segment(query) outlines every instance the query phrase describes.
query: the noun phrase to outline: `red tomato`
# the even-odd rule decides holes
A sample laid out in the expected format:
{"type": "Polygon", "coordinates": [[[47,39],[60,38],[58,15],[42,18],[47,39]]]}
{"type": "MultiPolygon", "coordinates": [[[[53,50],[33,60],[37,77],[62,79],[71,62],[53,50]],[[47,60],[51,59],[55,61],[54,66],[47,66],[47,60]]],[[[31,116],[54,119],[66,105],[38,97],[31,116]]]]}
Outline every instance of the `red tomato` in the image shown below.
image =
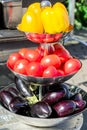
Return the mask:
{"type": "Polygon", "coordinates": [[[25,58],[25,53],[30,49],[26,48],[22,48],[19,50],[19,54],[24,58],[25,58]]]}
{"type": "Polygon", "coordinates": [[[60,43],[56,43],[52,46],[54,46],[55,50],[64,49],[66,48],[60,43]]]}
{"type": "Polygon", "coordinates": [[[82,65],[80,61],[78,59],[74,58],[70,59],[64,64],[64,70],[65,74],[70,74],[76,72],[80,69],[82,65]]]}
{"type": "Polygon", "coordinates": [[[19,53],[15,52],[11,54],[10,54],[9,58],[8,56],[7,64],[12,70],[14,66],[14,65],[16,62],[17,61],[21,59],[22,59],[22,57],[19,53]]]}
{"type": "Polygon", "coordinates": [[[43,72],[43,66],[38,62],[31,62],[26,69],[27,69],[27,72],[28,76],[34,76],[41,77],[43,72]]]}
{"type": "Polygon", "coordinates": [[[31,62],[39,62],[41,59],[41,54],[37,51],[33,49],[34,50],[28,50],[25,54],[25,59],[26,59],[31,62]]]}
{"type": "Polygon", "coordinates": [[[72,59],[72,57],[67,49],[65,49],[63,45],[59,44],[55,44],[54,47],[55,48],[54,55],[55,53],[58,57],[59,56],[60,59],[62,63],[63,63],[70,59],[71,57],[72,59]]]}
{"type": "Polygon", "coordinates": [[[42,64],[44,68],[46,68],[50,66],[55,66],[53,67],[59,68],[61,64],[60,58],[56,55],[54,54],[50,54],[52,55],[48,55],[42,58],[41,60],[41,64],[42,64]]]}
{"type": "Polygon", "coordinates": [[[55,51],[54,53],[55,55],[56,53],[57,57],[58,55],[61,61],[61,63],[63,63],[70,59],[71,57],[72,59],[72,57],[68,51],[62,50],[60,51],[55,51]]]}
{"type": "Polygon", "coordinates": [[[47,78],[54,77],[58,76],[58,72],[56,68],[53,66],[49,66],[48,68],[44,70],[43,75],[43,77],[49,77],[47,78]]]}
{"type": "Polygon", "coordinates": [[[26,59],[20,59],[22,60],[18,60],[15,64],[14,67],[14,71],[21,74],[27,75],[26,70],[27,67],[29,63],[26,59]]]}
{"type": "Polygon", "coordinates": [[[58,72],[58,76],[64,76],[65,75],[63,70],[59,69],[56,71],[58,72]]]}

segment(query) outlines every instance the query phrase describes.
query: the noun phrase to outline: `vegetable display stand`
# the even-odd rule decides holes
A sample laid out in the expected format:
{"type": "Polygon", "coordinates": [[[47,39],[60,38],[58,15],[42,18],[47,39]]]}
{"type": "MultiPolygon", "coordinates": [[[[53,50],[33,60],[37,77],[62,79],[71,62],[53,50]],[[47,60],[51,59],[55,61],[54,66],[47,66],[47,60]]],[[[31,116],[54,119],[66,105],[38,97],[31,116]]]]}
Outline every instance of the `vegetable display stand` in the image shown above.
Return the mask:
{"type": "Polygon", "coordinates": [[[83,123],[83,118],[81,113],[87,108],[87,93],[81,89],[76,86],[64,83],[71,78],[81,69],[82,65],[79,59],[75,58],[75,57],[70,55],[68,51],[66,50],[62,44],[62,42],[67,36],[74,27],[69,23],[67,10],[63,4],[59,3],[55,3],[51,9],[51,4],[49,0],[45,0],[40,3],[34,3],[32,6],[31,4],[23,17],[22,22],[18,25],[17,29],[25,33],[27,39],[40,45],[37,48],[28,50],[24,53],[19,53],[22,51],[19,51],[15,54],[10,55],[7,61],[7,66],[11,72],[15,75],[14,84],[9,85],[5,87],[5,88],[1,90],[0,95],[1,102],[4,108],[7,109],[7,112],[26,125],[30,128],[41,129],[52,129],[57,130],[55,129],[68,130],[79,130],[83,123]],[[42,20],[38,17],[41,13],[42,10],[42,20]],[[33,9],[35,9],[36,17],[32,11],[33,9]],[[49,25],[51,19],[53,20],[49,25]],[[43,26],[41,25],[43,20],[43,26]],[[16,54],[19,57],[15,57],[16,54]],[[59,11],[59,16],[57,11],[59,11]],[[25,67],[21,69],[24,65],[25,67]],[[35,25],[38,24],[39,26],[35,25]]]}

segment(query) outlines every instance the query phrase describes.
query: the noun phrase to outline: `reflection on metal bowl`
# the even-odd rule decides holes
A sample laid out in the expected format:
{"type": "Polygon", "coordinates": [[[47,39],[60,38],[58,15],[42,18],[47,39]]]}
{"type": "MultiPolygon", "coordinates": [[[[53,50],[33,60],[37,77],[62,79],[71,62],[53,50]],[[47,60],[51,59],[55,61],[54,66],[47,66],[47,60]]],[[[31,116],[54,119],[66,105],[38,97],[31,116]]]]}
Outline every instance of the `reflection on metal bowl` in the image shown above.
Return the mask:
{"type": "Polygon", "coordinates": [[[64,37],[64,34],[63,33],[53,34],[44,34],[46,33],[42,34],[34,33],[27,33],[29,32],[25,33],[26,38],[31,41],[36,43],[40,43],[44,44],[57,42],[64,37]]]}
{"type": "MultiPolygon", "coordinates": [[[[8,110],[2,105],[3,109],[9,114],[13,116],[14,116],[14,118],[23,123],[31,126],[44,127],[51,127],[60,125],[60,124],[65,122],[66,121],[70,123],[71,124],[72,124],[72,120],[76,120],[77,117],[80,116],[83,111],[87,110],[87,106],[84,108],[85,109],[75,114],[69,115],[71,116],[56,118],[45,118],[47,119],[37,118],[24,116],[13,113],[8,110]]],[[[70,91],[73,93],[77,93],[77,92],[81,93],[83,99],[87,102],[87,93],[81,89],[76,86],[68,84],[70,85],[70,91]]],[[[6,89],[10,87],[11,86],[13,85],[11,84],[7,86],[4,86],[4,90],[6,87],[6,89]]]]}
{"type": "MultiPolygon", "coordinates": [[[[28,76],[21,74],[18,73],[14,71],[7,65],[7,66],[12,73],[19,78],[25,82],[31,84],[45,85],[47,85],[57,83],[62,83],[68,80],[74,76],[79,70],[76,72],[68,75],[55,77],[51,78],[39,77],[28,76]]],[[[81,68],[80,67],[80,69],[81,69],[81,68]]]]}

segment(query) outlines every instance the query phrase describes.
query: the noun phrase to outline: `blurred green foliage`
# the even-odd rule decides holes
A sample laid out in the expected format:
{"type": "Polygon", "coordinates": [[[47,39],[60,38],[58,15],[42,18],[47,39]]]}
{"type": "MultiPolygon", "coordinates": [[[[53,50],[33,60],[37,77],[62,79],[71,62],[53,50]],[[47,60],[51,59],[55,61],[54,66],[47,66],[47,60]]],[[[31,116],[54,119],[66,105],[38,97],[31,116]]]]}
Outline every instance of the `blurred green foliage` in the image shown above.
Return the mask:
{"type": "MultiPolygon", "coordinates": [[[[75,11],[74,9],[75,13],[75,18],[74,27],[77,29],[87,28],[87,0],[76,0],[75,5],[75,11]]],[[[66,0],[65,3],[68,9],[68,4],[69,0],[66,0]]]]}

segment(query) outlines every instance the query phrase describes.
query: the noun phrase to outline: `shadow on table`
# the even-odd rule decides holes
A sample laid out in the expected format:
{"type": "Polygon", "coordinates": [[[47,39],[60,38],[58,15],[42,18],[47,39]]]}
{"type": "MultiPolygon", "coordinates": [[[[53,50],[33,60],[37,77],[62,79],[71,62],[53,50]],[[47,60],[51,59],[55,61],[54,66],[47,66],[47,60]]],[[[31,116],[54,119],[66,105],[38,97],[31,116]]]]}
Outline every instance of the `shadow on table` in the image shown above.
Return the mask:
{"type": "Polygon", "coordinates": [[[87,57],[87,46],[84,45],[80,43],[76,44],[77,43],[73,43],[73,41],[68,41],[71,43],[67,45],[65,43],[65,48],[68,50],[70,50],[68,51],[72,54],[71,55],[76,57],[80,59],[81,60],[82,59],[86,59],[87,57]]]}
{"type": "Polygon", "coordinates": [[[82,130],[86,130],[87,128],[87,111],[83,112],[83,125],[81,129],[82,130]]]}
{"type": "Polygon", "coordinates": [[[14,76],[10,70],[5,66],[7,65],[1,65],[0,68],[0,87],[6,86],[14,82],[14,76]]]}

